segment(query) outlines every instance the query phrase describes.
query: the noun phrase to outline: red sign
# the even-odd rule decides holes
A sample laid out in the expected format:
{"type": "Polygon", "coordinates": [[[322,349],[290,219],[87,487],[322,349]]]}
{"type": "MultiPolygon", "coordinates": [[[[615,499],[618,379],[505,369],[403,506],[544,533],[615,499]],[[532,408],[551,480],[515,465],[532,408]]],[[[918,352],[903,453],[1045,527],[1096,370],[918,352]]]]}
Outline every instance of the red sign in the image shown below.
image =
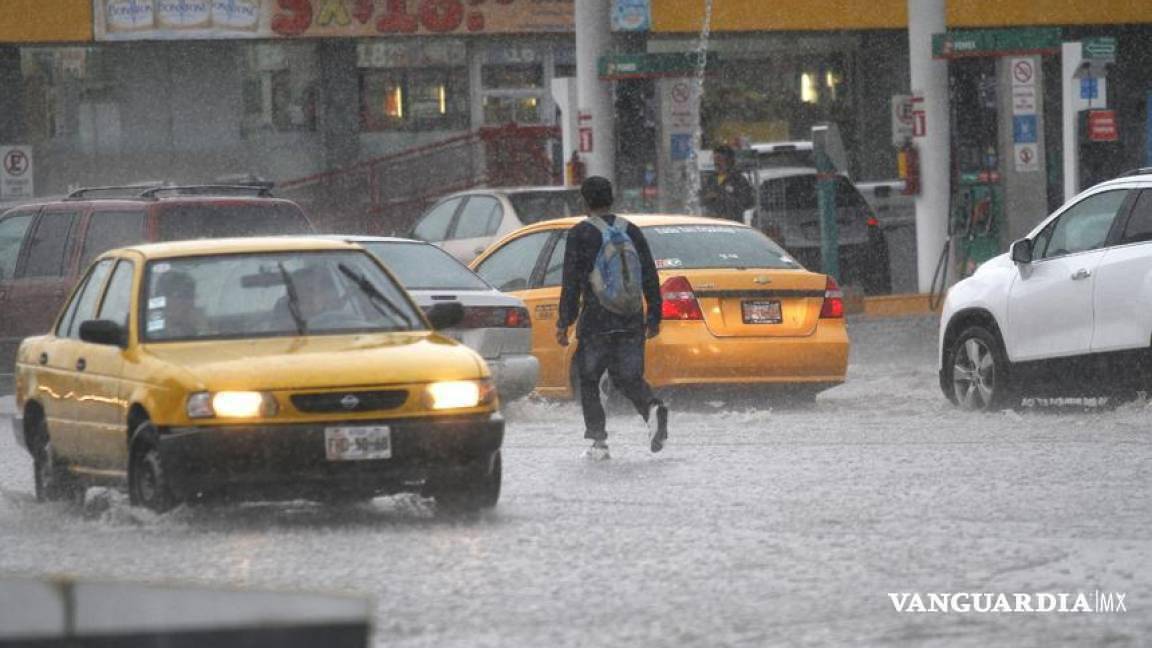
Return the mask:
{"type": "Polygon", "coordinates": [[[1088,119],[1088,135],[1089,141],[1096,142],[1113,142],[1118,140],[1118,131],[1115,114],[1114,110],[1094,110],[1089,112],[1088,119]]]}
{"type": "Polygon", "coordinates": [[[579,130],[579,151],[582,153],[591,153],[593,150],[593,131],[591,127],[581,127],[579,130]]]}
{"type": "Polygon", "coordinates": [[[912,100],[913,137],[919,138],[926,136],[926,110],[924,104],[924,98],[921,96],[913,96],[912,100]]]}

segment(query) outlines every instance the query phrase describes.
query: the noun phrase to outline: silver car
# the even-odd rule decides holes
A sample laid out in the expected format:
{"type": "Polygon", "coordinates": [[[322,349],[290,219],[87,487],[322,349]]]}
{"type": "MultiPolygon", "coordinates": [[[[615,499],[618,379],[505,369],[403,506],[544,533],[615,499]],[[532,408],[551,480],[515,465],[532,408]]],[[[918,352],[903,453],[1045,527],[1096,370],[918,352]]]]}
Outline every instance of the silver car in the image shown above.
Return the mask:
{"type": "Polygon", "coordinates": [[[341,236],[336,238],[358,244],[376,256],[394,274],[420,307],[426,311],[438,302],[459,301],[464,306],[465,317],[456,327],[442,331],[478,352],[489,365],[502,400],[508,402],[531,393],[535,388],[539,373],[539,361],[532,354],[532,333],[530,316],[521,299],[500,292],[440,248],[428,243],[401,238],[360,236],[341,236]]]}
{"type": "Polygon", "coordinates": [[[464,263],[470,262],[494,242],[525,225],[543,221],[586,213],[586,207],[578,188],[557,186],[494,188],[474,189],[451,194],[439,200],[421,216],[412,232],[413,238],[437,244],[464,263]]]}

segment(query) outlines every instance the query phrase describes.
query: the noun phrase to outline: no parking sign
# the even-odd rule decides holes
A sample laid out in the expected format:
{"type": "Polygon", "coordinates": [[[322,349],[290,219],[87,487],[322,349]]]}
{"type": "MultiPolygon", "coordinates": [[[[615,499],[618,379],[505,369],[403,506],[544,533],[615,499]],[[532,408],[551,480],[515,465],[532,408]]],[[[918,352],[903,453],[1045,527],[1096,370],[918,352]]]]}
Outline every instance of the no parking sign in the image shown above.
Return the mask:
{"type": "Polygon", "coordinates": [[[34,196],[32,150],[30,146],[0,146],[0,199],[15,199],[30,198],[34,196]]]}

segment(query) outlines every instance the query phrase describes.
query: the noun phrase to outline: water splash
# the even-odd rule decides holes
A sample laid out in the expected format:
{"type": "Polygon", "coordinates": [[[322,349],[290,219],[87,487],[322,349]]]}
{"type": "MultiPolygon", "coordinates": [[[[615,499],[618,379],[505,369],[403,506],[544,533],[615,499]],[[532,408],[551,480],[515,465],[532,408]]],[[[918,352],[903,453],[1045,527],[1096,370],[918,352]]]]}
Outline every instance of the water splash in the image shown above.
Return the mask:
{"type": "Polygon", "coordinates": [[[699,168],[700,147],[702,142],[703,129],[700,117],[707,61],[707,53],[711,34],[713,6],[713,0],[704,0],[704,16],[696,52],[696,67],[692,87],[697,118],[693,134],[692,150],[687,170],[687,183],[688,191],[685,207],[688,213],[698,214],[702,212],[699,197],[701,186],[699,168]]]}

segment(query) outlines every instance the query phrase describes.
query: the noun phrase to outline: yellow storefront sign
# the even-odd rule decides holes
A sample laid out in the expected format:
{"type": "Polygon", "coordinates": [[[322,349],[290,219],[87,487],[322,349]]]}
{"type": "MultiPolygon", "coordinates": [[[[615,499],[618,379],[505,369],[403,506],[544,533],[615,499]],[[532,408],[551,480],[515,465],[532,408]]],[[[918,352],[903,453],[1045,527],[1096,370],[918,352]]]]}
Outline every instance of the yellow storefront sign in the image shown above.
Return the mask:
{"type": "Polygon", "coordinates": [[[92,0],[0,0],[0,43],[38,43],[87,42],[92,40],[92,0]]]}
{"type": "MultiPolygon", "coordinates": [[[[862,30],[870,29],[903,29],[907,27],[907,0],[713,0],[712,29],[718,32],[862,30]]],[[[1016,27],[1020,26],[1152,23],[1152,0],[1075,0],[1016,2],[1000,0],[947,0],[946,13],[948,27],[1016,27]]],[[[704,1],[651,0],[652,30],[658,33],[693,33],[701,31],[704,14],[704,1]]]]}

